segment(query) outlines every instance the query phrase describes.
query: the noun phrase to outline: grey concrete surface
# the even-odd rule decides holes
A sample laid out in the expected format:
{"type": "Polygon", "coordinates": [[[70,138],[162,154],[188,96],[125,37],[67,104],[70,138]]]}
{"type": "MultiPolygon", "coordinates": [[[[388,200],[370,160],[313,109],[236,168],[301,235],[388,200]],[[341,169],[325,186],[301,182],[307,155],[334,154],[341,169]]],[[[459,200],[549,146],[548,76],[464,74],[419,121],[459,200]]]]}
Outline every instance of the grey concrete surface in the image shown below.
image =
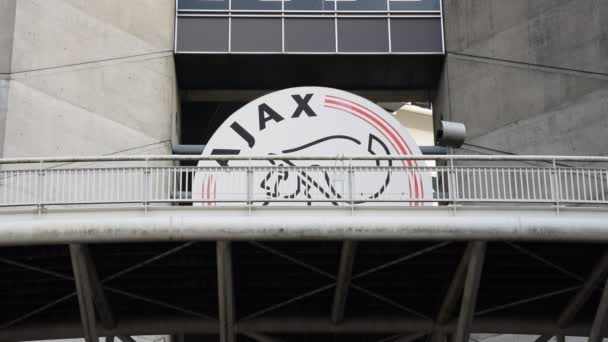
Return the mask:
{"type": "Polygon", "coordinates": [[[15,11],[16,5],[16,0],[2,0],[0,3],[0,74],[6,74],[10,72],[11,68],[12,51],[14,28],[15,11]]]}
{"type": "Polygon", "coordinates": [[[92,1],[88,0],[20,0],[16,2],[12,51],[11,72],[6,78],[11,90],[0,94],[0,114],[5,106],[5,127],[0,126],[3,136],[2,157],[76,155],[101,155],[151,150],[162,154],[171,152],[171,142],[177,140],[177,113],[179,109],[173,58],[174,12],[175,0],[92,1]]]}
{"type": "Polygon", "coordinates": [[[607,155],[606,134],[608,127],[608,27],[605,23],[608,16],[608,2],[599,0],[578,1],[574,0],[444,0],[447,57],[434,104],[436,121],[441,115],[445,119],[464,122],[468,130],[467,145],[459,152],[466,153],[473,151],[492,153],[502,152],[520,154],[572,154],[607,155]]]}
{"type": "Polygon", "coordinates": [[[6,118],[8,107],[9,81],[2,78],[2,75],[0,75],[0,159],[2,156],[4,142],[4,138],[6,118]]]}
{"type": "Polygon", "coordinates": [[[470,0],[444,0],[446,41],[447,51],[466,54],[555,67],[602,73],[608,73],[608,48],[606,44],[608,37],[608,3],[603,0],[470,0]]]}

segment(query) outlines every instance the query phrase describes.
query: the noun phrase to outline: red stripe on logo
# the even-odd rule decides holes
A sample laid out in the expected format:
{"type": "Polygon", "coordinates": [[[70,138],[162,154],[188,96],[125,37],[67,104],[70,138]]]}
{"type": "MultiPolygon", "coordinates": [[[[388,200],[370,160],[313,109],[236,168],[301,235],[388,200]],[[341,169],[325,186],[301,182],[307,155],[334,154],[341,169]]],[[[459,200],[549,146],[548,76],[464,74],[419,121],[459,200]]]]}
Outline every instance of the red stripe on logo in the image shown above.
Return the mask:
{"type": "MultiPolygon", "coordinates": [[[[326,99],[325,102],[327,104],[331,104],[343,107],[351,110],[359,114],[364,116],[370,120],[378,126],[391,137],[393,142],[394,142],[398,145],[399,149],[398,149],[393,146],[394,149],[399,152],[403,155],[409,155],[412,153],[408,153],[404,147],[391,131],[383,124],[377,119],[373,116],[367,113],[363,110],[352,105],[335,100],[330,99],[326,99]]],[[[421,183],[416,174],[414,174],[415,186],[415,198],[421,198],[420,188],[424,188],[421,183]]],[[[417,164],[413,164],[411,160],[406,161],[410,167],[417,164]]],[[[392,140],[387,138],[388,141],[392,140]]],[[[386,137],[387,136],[383,134],[386,137]]]]}
{"type": "MultiPolygon", "coordinates": [[[[374,125],[364,117],[359,115],[356,113],[347,110],[343,108],[331,106],[329,105],[325,105],[325,107],[334,109],[345,112],[352,115],[369,124],[377,130],[388,142],[395,151],[399,152],[395,145],[393,143],[386,135],[384,132],[374,125]]],[[[408,175],[408,189],[411,199],[412,190],[411,177],[412,176],[408,175]]],[[[404,167],[406,167],[406,163],[402,160],[401,162],[404,167]]],[[[411,207],[411,202],[410,205],[411,207]]]]}
{"type": "MultiPolygon", "coordinates": [[[[398,137],[400,142],[404,145],[407,150],[406,154],[402,149],[402,153],[406,155],[413,155],[412,151],[409,145],[405,139],[400,135],[397,129],[396,129],[379,114],[371,110],[365,106],[353,101],[339,97],[330,95],[325,96],[330,97],[336,99],[358,106],[372,115],[376,117],[384,123],[395,135],[390,134],[394,139],[394,136],[398,137]]],[[[424,197],[424,188],[421,177],[419,181],[420,185],[421,196],[424,197]]],[[[409,165],[412,166],[412,162],[414,166],[418,166],[416,161],[407,161],[409,165]]],[[[418,187],[418,180],[416,185],[418,187]]]]}

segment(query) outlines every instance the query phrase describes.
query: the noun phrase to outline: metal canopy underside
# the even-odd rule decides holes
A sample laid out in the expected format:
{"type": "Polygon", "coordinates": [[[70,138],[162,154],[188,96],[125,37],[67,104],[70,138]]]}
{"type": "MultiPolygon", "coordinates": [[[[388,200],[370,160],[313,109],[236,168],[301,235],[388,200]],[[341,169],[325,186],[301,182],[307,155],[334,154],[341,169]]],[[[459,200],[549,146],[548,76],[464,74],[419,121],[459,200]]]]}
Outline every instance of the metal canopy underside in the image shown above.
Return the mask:
{"type": "MultiPolygon", "coordinates": [[[[315,242],[231,242],[233,272],[235,328],[239,341],[248,341],[244,334],[263,334],[285,341],[373,341],[420,332],[425,334],[418,339],[423,342],[433,331],[433,325],[467,245],[463,242],[358,242],[343,320],[335,325],[330,321],[343,243],[337,241],[315,242]]],[[[213,241],[182,243],[110,244],[90,245],[91,254],[117,324],[113,331],[98,327],[99,334],[209,334],[209,340],[217,340],[219,321],[216,245],[213,241]]],[[[482,333],[501,332],[551,334],[558,330],[555,320],[581,288],[607,249],[603,244],[488,242],[471,331],[482,333]]],[[[0,340],[15,340],[82,336],[68,245],[49,246],[7,247],[0,249],[0,300],[4,308],[0,313],[0,340]]],[[[564,327],[570,335],[588,335],[601,294],[602,284],[598,284],[577,312],[572,323],[564,327]]],[[[456,332],[458,304],[445,324],[438,328],[448,334],[456,332]]]]}

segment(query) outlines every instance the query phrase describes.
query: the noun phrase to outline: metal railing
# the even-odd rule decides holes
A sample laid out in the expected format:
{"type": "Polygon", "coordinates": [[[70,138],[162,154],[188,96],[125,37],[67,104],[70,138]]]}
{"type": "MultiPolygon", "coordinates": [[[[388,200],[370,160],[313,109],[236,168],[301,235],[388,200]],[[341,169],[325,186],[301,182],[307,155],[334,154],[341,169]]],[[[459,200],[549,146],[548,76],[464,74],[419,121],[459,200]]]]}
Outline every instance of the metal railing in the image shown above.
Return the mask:
{"type": "Polygon", "coordinates": [[[600,206],[608,204],[608,157],[498,156],[435,156],[393,157],[357,156],[351,157],[249,156],[117,156],[103,157],[23,159],[0,159],[0,207],[30,207],[116,205],[195,205],[200,206],[243,205],[324,205],[328,206],[403,205],[407,206],[438,205],[489,204],[570,206],[600,206]],[[205,166],[177,166],[179,162],[202,161],[205,166]],[[432,166],[423,161],[431,161],[439,166],[432,166]]]}

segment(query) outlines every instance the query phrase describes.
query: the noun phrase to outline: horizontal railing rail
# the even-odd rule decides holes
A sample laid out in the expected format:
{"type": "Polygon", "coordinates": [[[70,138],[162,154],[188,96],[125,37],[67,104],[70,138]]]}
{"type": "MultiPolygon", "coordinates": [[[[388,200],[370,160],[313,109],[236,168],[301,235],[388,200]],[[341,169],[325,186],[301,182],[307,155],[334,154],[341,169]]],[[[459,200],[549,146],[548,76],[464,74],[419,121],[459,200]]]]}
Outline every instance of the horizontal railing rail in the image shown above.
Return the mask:
{"type": "Polygon", "coordinates": [[[427,156],[299,156],[283,155],[261,156],[220,156],[148,155],[136,156],[30,158],[0,159],[0,208],[35,207],[39,209],[55,206],[108,206],[141,205],[145,207],[163,205],[227,206],[298,205],[333,206],[383,206],[390,205],[419,206],[491,204],[562,206],[602,206],[608,203],[608,157],[576,156],[447,155],[427,156]],[[178,163],[202,161],[201,166],[183,166],[178,163]]]}
{"type": "Polygon", "coordinates": [[[327,155],[311,156],[289,155],[265,155],[257,156],[235,155],[215,155],[211,156],[195,155],[115,155],[111,156],[90,156],[68,157],[42,157],[20,158],[0,158],[0,164],[53,163],[101,162],[128,161],[195,161],[208,160],[212,161],[221,160],[239,160],[243,161],[252,160],[329,160],[333,161],[368,160],[417,160],[440,161],[501,161],[556,162],[608,162],[608,156],[569,156],[547,155],[423,155],[405,156],[387,155],[383,156],[359,155],[348,156],[344,155],[337,155],[331,156],[327,155]]]}

